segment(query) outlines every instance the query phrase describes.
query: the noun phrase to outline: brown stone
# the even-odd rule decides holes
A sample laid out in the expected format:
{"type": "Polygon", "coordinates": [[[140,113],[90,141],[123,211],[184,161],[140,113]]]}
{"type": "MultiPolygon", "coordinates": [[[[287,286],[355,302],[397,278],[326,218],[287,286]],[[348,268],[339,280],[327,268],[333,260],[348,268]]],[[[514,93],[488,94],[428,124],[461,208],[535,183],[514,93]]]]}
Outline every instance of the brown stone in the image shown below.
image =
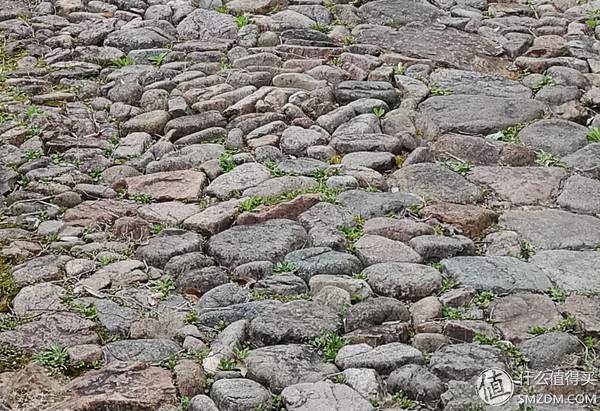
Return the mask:
{"type": "Polygon", "coordinates": [[[497,335],[498,333],[492,325],[484,321],[478,320],[453,320],[446,323],[444,327],[443,333],[450,338],[453,343],[472,342],[476,334],[487,335],[485,336],[493,337],[497,335]]]}
{"type": "Polygon", "coordinates": [[[206,382],[206,376],[203,368],[198,362],[191,360],[187,360],[183,359],[173,368],[176,376],[176,384],[180,394],[191,398],[195,396],[195,395],[204,394],[204,385],[206,382]]]}
{"type": "Polygon", "coordinates": [[[512,167],[490,166],[479,166],[473,168],[472,173],[467,177],[470,181],[479,185],[487,185],[502,199],[506,199],[515,205],[534,205],[547,203],[557,196],[560,185],[563,179],[567,178],[567,174],[564,169],[557,167],[512,167]]]}
{"type": "Polygon", "coordinates": [[[384,345],[394,342],[400,342],[407,343],[410,339],[408,329],[408,323],[402,322],[389,322],[384,324],[375,326],[367,329],[358,329],[344,335],[344,338],[349,338],[351,344],[365,343],[374,346],[384,345]]]}
{"type": "Polygon", "coordinates": [[[70,360],[74,363],[78,363],[83,362],[89,364],[102,359],[102,350],[100,346],[95,344],[83,344],[70,347],[67,350],[70,360]]]}
{"type": "Polygon", "coordinates": [[[559,308],[563,315],[574,318],[586,334],[590,334],[596,336],[600,336],[600,296],[588,297],[580,295],[573,295],[568,297],[565,301],[559,308]]]}
{"type": "Polygon", "coordinates": [[[553,301],[546,295],[521,293],[507,296],[494,301],[490,305],[491,319],[494,320],[496,328],[502,332],[503,338],[517,344],[522,342],[530,335],[529,331],[531,327],[541,327],[550,328],[556,325],[563,319],[553,301]]]}
{"type": "Polygon", "coordinates": [[[57,382],[50,378],[46,369],[31,361],[24,369],[4,374],[0,376],[0,389],[1,395],[0,410],[2,405],[9,405],[17,409],[38,409],[42,406],[43,398],[55,393],[59,390],[60,386],[57,382]]]}
{"type": "Polygon", "coordinates": [[[139,217],[122,217],[115,221],[113,229],[116,237],[122,239],[128,239],[142,242],[149,238],[152,225],[147,221],[139,217]]]}
{"type": "Polygon", "coordinates": [[[206,182],[206,176],[201,172],[186,170],[177,170],[179,171],[161,172],[140,176],[127,178],[115,182],[112,187],[117,191],[121,189],[126,189],[129,195],[138,193],[150,195],[157,201],[170,201],[174,200],[187,201],[197,201],[206,182]]]}
{"type": "Polygon", "coordinates": [[[74,226],[88,226],[95,229],[106,221],[111,223],[121,217],[135,215],[137,207],[136,205],[128,202],[115,200],[98,200],[96,201],[86,201],[73,208],[67,210],[63,216],[63,220],[66,224],[74,226]]]}
{"type": "Polygon", "coordinates": [[[448,203],[440,203],[433,205],[424,207],[421,211],[423,217],[433,217],[447,224],[453,225],[461,229],[465,235],[471,238],[477,237],[483,230],[494,223],[497,219],[497,214],[490,210],[481,207],[470,205],[463,205],[448,203]]]}
{"type": "Polygon", "coordinates": [[[28,351],[37,352],[58,343],[65,347],[69,347],[84,344],[100,344],[100,338],[95,331],[97,324],[90,320],[82,318],[80,315],[69,312],[57,312],[55,313],[43,315],[39,320],[23,324],[18,326],[13,330],[0,333],[0,342],[11,344],[28,351]]]}
{"type": "Polygon", "coordinates": [[[306,194],[298,196],[291,200],[277,204],[273,206],[262,209],[257,212],[245,212],[239,215],[237,219],[237,225],[242,225],[253,224],[270,219],[284,218],[294,220],[302,213],[306,211],[314,205],[318,203],[320,199],[320,194],[306,194]]]}
{"type": "Polygon", "coordinates": [[[377,217],[369,220],[365,224],[363,230],[364,234],[370,234],[385,237],[391,240],[400,241],[407,243],[413,238],[417,236],[434,234],[434,229],[430,226],[424,223],[417,222],[411,219],[399,219],[388,217],[377,217]]]}
{"type": "Polygon", "coordinates": [[[162,368],[154,367],[141,363],[133,363],[114,361],[100,370],[89,372],[80,377],[76,378],[64,387],[64,391],[71,394],[69,398],[45,411],[84,411],[107,410],[153,411],[164,405],[174,404],[176,397],[176,390],[171,380],[170,371],[162,368]]]}
{"type": "Polygon", "coordinates": [[[213,206],[209,207],[205,210],[186,219],[183,223],[183,227],[187,229],[199,231],[202,234],[207,236],[216,234],[230,227],[234,220],[240,201],[239,199],[233,199],[228,201],[222,202],[213,206]]]}

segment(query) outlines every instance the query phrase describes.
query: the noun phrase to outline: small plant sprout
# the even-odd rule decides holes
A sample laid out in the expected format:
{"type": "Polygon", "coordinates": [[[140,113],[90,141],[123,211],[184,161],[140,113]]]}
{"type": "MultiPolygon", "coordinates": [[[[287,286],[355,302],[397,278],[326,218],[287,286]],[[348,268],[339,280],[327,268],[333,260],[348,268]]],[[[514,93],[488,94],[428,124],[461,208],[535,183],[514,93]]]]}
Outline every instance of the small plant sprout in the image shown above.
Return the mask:
{"type": "Polygon", "coordinates": [[[220,361],[218,368],[223,371],[232,371],[236,369],[237,365],[237,363],[235,359],[223,357],[220,361]]]}
{"type": "Polygon", "coordinates": [[[58,370],[66,370],[68,367],[70,362],[69,357],[67,353],[66,348],[62,347],[58,342],[52,346],[47,348],[41,352],[34,355],[34,361],[38,364],[42,366],[58,370]]]}
{"type": "Polygon", "coordinates": [[[459,284],[458,282],[452,281],[451,280],[443,279],[441,285],[441,293],[443,293],[447,292],[452,289],[457,287],[459,284]]]}
{"type": "Polygon", "coordinates": [[[331,28],[330,27],[326,25],[316,24],[312,24],[310,28],[321,32],[325,34],[328,34],[331,30],[331,28]]]}
{"type": "Polygon", "coordinates": [[[345,345],[349,344],[350,339],[344,339],[334,333],[324,332],[322,337],[319,337],[314,340],[309,341],[309,344],[316,348],[319,355],[321,355],[326,361],[333,362],[339,350],[345,345]]]}
{"type": "Polygon", "coordinates": [[[377,118],[381,118],[385,113],[385,110],[382,108],[373,108],[373,113],[377,118]]]}
{"type": "Polygon", "coordinates": [[[165,297],[169,295],[171,291],[175,289],[173,280],[170,276],[166,276],[161,279],[157,280],[150,280],[148,283],[149,287],[155,292],[163,294],[165,297]]]}
{"type": "Polygon", "coordinates": [[[234,161],[231,157],[231,155],[225,154],[221,154],[220,159],[220,166],[223,172],[228,172],[232,170],[236,167],[236,163],[234,161]]]}
{"type": "Polygon", "coordinates": [[[533,91],[537,92],[543,88],[543,87],[548,86],[554,85],[556,84],[554,80],[551,77],[547,76],[543,76],[541,81],[537,84],[532,87],[533,91]]]}
{"type": "Polygon", "coordinates": [[[590,18],[585,21],[585,23],[589,28],[590,30],[594,31],[596,27],[598,22],[596,19],[597,18],[590,18]]]}
{"type": "Polygon", "coordinates": [[[135,202],[139,204],[150,204],[154,202],[155,201],[154,197],[150,194],[140,193],[133,193],[129,195],[128,199],[135,202]]]}
{"type": "Polygon", "coordinates": [[[458,173],[464,176],[468,175],[471,171],[472,165],[471,161],[445,161],[440,163],[453,171],[458,173]]]}
{"type": "Polygon", "coordinates": [[[435,82],[434,82],[432,86],[429,87],[429,93],[434,96],[450,95],[451,91],[447,89],[444,89],[440,87],[437,81],[435,82]]]}
{"type": "Polygon", "coordinates": [[[236,16],[235,19],[238,29],[249,24],[250,22],[250,21],[247,17],[243,16],[236,16]]]}
{"type": "Polygon", "coordinates": [[[536,152],[536,157],[537,155],[536,163],[547,167],[556,166],[560,166],[566,169],[566,164],[562,162],[557,154],[545,152],[541,150],[536,152]]]}
{"type": "Polygon", "coordinates": [[[115,67],[120,68],[134,64],[134,59],[130,57],[124,57],[120,58],[116,58],[110,61],[111,65],[115,67]]]}
{"type": "Polygon", "coordinates": [[[589,130],[587,134],[587,138],[590,143],[600,143],[600,128],[594,127],[589,127],[589,130]]]}
{"type": "Polygon", "coordinates": [[[293,264],[286,262],[280,262],[275,264],[271,270],[271,274],[275,274],[287,272],[294,272],[295,269],[293,264]]]}
{"type": "Polygon", "coordinates": [[[167,53],[160,53],[159,55],[153,56],[148,58],[148,59],[154,66],[159,67],[160,67],[167,53]]]}
{"type": "Polygon", "coordinates": [[[353,45],[355,41],[355,37],[351,36],[346,36],[344,40],[345,45],[348,46],[353,45]]]}
{"type": "Polygon", "coordinates": [[[95,183],[96,182],[99,180],[101,174],[105,169],[103,166],[102,168],[98,168],[94,169],[89,172],[89,175],[95,183]]]}
{"type": "Polygon", "coordinates": [[[559,288],[555,288],[553,287],[554,288],[549,288],[546,292],[554,302],[560,303],[564,302],[569,295],[569,292],[566,291],[559,288]]]}

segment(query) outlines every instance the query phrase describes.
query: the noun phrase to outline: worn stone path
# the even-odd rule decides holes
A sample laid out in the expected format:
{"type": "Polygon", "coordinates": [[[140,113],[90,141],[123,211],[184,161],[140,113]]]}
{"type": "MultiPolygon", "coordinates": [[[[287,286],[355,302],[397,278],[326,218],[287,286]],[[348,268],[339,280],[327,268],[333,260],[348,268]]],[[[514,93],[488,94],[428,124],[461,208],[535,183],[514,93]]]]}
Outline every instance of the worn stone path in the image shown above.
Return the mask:
{"type": "Polygon", "coordinates": [[[116,0],[0,0],[0,410],[25,411],[193,411],[532,410],[543,411],[598,410],[600,402],[600,254],[600,0],[514,0],[496,3],[481,0],[116,0]],[[501,407],[487,405],[475,389],[478,376],[493,367],[513,377],[515,395],[501,407]],[[597,404],[520,404],[516,394],[598,395],[597,404]],[[554,385],[538,373],[555,374],[554,385]]]}

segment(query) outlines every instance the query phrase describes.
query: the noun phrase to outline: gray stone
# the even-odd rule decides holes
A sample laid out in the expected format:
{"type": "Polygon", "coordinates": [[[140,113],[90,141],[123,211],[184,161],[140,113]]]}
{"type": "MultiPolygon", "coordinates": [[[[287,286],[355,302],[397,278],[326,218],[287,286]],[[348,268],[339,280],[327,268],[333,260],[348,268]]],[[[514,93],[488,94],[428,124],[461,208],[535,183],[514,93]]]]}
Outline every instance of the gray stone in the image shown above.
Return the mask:
{"type": "Polygon", "coordinates": [[[246,377],[260,383],[270,389],[272,393],[279,394],[284,388],[296,384],[322,381],[326,376],[339,372],[334,364],[325,362],[316,352],[313,348],[307,345],[289,344],[253,349],[246,359],[248,372],[246,377]]]}
{"type": "Polygon", "coordinates": [[[280,140],[280,147],[283,153],[298,156],[305,156],[307,148],[316,145],[324,144],[328,143],[326,134],[310,129],[304,129],[300,127],[293,126],[286,129],[282,134],[280,140]]]}
{"type": "Polygon", "coordinates": [[[136,257],[141,260],[146,262],[151,265],[162,269],[172,257],[195,251],[200,251],[204,242],[204,238],[200,235],[189,231],[177,229],[163,229],[158,235],[150,240],[148,244],[140,247],[136,251],[136,257]]]}
{"type": "Polygon", "coordinates": [[[317,294],[313,296],[312,301],[319,305],[327,307],[339,314],[342,314],[346,307],[351,304],[351,296],[349,292],[339,287],[329,285],[323,287],[317,294]]]}
{"type": "Polygon", "coordinates": [[[576,152],[587,144],[587,137],[588,129],[581,125],[570,121],[559,119],[545,119],[533,123],[525,127],[518,133],[518,137],[521,142],[527,146],[535,150],[539,150],[563,156],[576,152]]]}
{"type": "Polygon", "coordinates": [[[362,265],[359,260],[355,256],[345,253],[337,252],[325,247],[319,247],[315,248],[309,248],[292,252],[285,256],[285,261],[293,265],[297,276],[308,282],[313,275],[321,274],[342,275],[350,275],[362,271],[362,265]]]}
{"type": "Polygon", "coordinates": [[[600,219],[590,216],[573,214],[565,211],[557,210],[526,210],[522,211],[511,211],[504,214],[499,218],[499,225],[505,229],[517,232],[521,238],[526,241],[537,250],[562,249],[571,249],[576,250],[596,248],[600,241],[600,219]]]}
{"type": "Polygon", "coordinates": [[[397,187],[403,191],[421,196],[428,196],[439,201],[444,201],[462,204],[471,204],[481,201],[483,197],[482,191],[475,185],[471,183],[459,174],[452,171],[441,165],[430,163],[420,163],[407,166],[402,168],[391,175],[388,180],[389,187],[397,187]]]}
{"type": "Polygon", "coordinates": [[[322,381],[313,383],[302,383],[286,387],[281,394],[287,410],[292,411],[371,411],[373,407],[370,402],[353,389],[343,384],[336,384],[330,381],[322,381]]]}
{"type": "Polygon", "coordinates": [[[439,399],[441,395],[446,389],[445,384],[434,374],[421,366],[414,364],[408,364],[393,371],[390,375],[387,381],[387,390],[390,394],[394,394],[398,392],[403,392],[412,400],[425,402],[429,404],[435,404],[439,399]]]}
{"type": "Polygon", "coordinates": [[[119,48],[126,52],[133,50],[159,48],[164,47],[175,39],[172,36],[166,33],[158,27],[138,27],[140,28],[123,29],[114,31],[105,38],[104,42],[104,46],[119,48]]]}
{"type": "Polygon", "coordinates": [[[360,344],[347,345],[341,348],[336,357],[335,361],[336,365],[342,369],[353,368],[371,368],[383,374],[389,374],[396,369],[407,364],[413,364],[422,365],[424,360],[422,353],[418,350],[408,345],[401,343],[390,343],[373,348],[367,344],[362,343],[360,344]]]}
{"type": "Polygon", "coordinates": [[[138,340],[124,340],[109,342],[103,347],[103,351],[108,362],[119,361],[136,361],[148,363],[159,363],[169,357],[169,355],[179,352],[182,348],[177,343],[171,340],[163,339],[140,339],[138,340]]]}
{"type": "Polygon", "coordinates": [[[253,301],[242,304],[237,304],[225,307],[222,307],[217,310],[211,309],[198,310],[198,321],[200,324],[212,327],[221,323],[230,323],[244,319],[248,320],[252,320],[260,315],[274,310],[282,305],[281,301],[271,300],[264,300],[260,301],[253,301]]]}
{"type": "Polygon", "coordinates": [[[400,241],[396,241],[383,237],[375,235],[365,235],[355,242],[356,255],[366,267],[375,264],[393,262],[399,262],[418,263],[422,261],[421,256],[413,249],[400,241]]]}
{"type": "Polygon", "coordinates": [[[473,241],[466,237],[458,235],[454,236],[445,236],[426,235],[412,238],[408,244],[425,260],[436,260],[457,256],[474,255],[474,245],[473,241]]]}
{"type": "Polygon", "coordinates": [[[344,205],[350,211],[355,215],[368,219],[384,216],[391,213],[396,213],[408,208],[413,205],[420,205],[421,201],[415,196],[407,193],[401,192],[384,193],[359,190],[350,190],[341,193],[336,197],[337,201],[344,205]]]}
{"type": "Polygon", "coordinates": [[[273,178],[266,180],[255,186],[247,189],[243,191],[243,197],[252,196],[274,198],[281,194],[293,191],[302,191],[316,186],[317,184],[316,180],[312,178],[303,176],[283,176],[281,177],[273,178]]]}
{"type": "Polygon", "coordinates": [[[266,180],[270,179],[270,171],[263,165],[256,163],[246,163],[238,166],[232,170],[221,175],[211,182],[209,186],[205,190],[208,195],[215,196],[222,200],[232,197],[236,191],[241,192],[251,187],[255,187],[266,180]]]}
{"type": "Polygon", "coordinates": [[[400,100],[399,94],[390,83],[379,81],[345,81],[340,83],[336,89],[336,98],[339,103],[343,105],[348,104],[356,100],[363,98],[369,98],[382,100],[391,107],[396,106],[400,100]]]}
{"type": "Polygon", "coordinates": [[[561,194],[557,199],[557,204],[566,209],[577,213],[594,214],[600,214],[600,181],[577,175],[572,175],[567,181],[561,194]]]}
{"type": "Polygon", "coordinates": [[[401,1],[397,2],[392,0],[377,0],[379,1],[368,2],[359,8],[359,12],[366,16],[367,22],[371,24],[389,25],[393,24],[402,25],[415,21],[433,21],[444,16],[444,12],[430,3],[424,0],[416,1],[401,1]]]}
{"type": "Polygon", "coordinates": [[[559,308],[562,314],[574,318],[585,333],[588,333],[594,336],[600,336],[600,298],[596,296],[592,297],[588,297],[580,295],[570,295],[559,308]]]}
{"type": "Polygon", "coordinates": [[[520,350],[530,361],[527,366],[536,369],[551,369],[564,363],[568,363],[569,355],[580,352],[583,347],[578,338],[570,334],[557,332],[552,332],[537,336],[526,341],[521,345],[520,350]]]}
{"type": "Polygon", "coordinates": [[[441,380],[445,382],[453,380],[467,381],[477,376],[482,372],[490,368],[507,369],[506,360],[504,353],[500,348],[474,343],[451,344],[443,347],[434,352],[430,360],[430,371],[437,375],[441,380]]]}
{"type": "Polygon", "coordinates": [[[297,221],[301,224],[308,230],[310,230],[316,227],[330,227],[341,228],[350,227],[355,225],[355,219],[353,215],[341,206],[327,202],[319,202],[308,210],[298,216],[297,221]]]}
{"type": "Polygon", "coordinates": [[[208,251],[216,260],[220,264],[231,268],[254,261],[264,261],[281,262],[288,253],[303,247],[307,240],[307,234],[303,227],[290,220],[282,219],[274,219],[252,225],[236,226],[211,237],[208,243],[208,251]]]}
{"type": "Polygon", "coordinates": [[[22,264],[17,265],[13,268],[12,277],[12,281],[16,284],[21,285],[37,281],[51,281],[60,279],[62,276],[62,270],[71,257],[65,256],[59,256],[50,254],[33,259],[22,264]]]}
{"type": "Polygon", "coordinates": [[[406,322],[410,320],[410,315],[408,310],[403,303],[395,299],[386,297],[379,297],[368,299],[353,305],[345,311],[344,318],[346,332],[372,327],[390,321],[399,321],[406,322]]]}
{"type": "Polygon", "coordinates": [[[233,40],[237,38],[237,26],[233,16],[211,10],[197,9],[187,15],[177,26],[177,32],[182,39],[195,39],[208,41],[221,40],[233,40]]]}
{"type": "Polygon", "coordinates": [[[343,275],[334,275],[319,274],[310,278],[309,285],[313,295],[320,293],[323,288],[333,286],[345,290],[353,297],[361,299],[365,299],[373,296],[373,293],[367,282],[361,279],[343,275]]]}
{"type": "Polygon", "coordinates": [[[262,346],[286,343],[298,343],[307,342],[321,336],[323,332],[338,333],[342,330],[342,319],[331,309],[306,301],[292,301],[281,306],[272,311],[260,315],[251,322],[250,329],[250,334],[255,343],[262,346]]]}
{"type": "Polygon", "coordinates": [[[441,260],[443,271],[447,278],[458,282],[464,286],[470,286],[479,291],[493,291],[497,293],[506,293],[514,291],[544,291],[553,286],[550,280],[541,270],[516,258],[507,256],[491,257],[473,257],[465,256],[441,260]]]}
{"type": "Polygon", "coordinates": [[[364,225],[363,230],[364,234],[370,234],[385,237],[390,239],[407,243],[413,238],[420,236],[430,235],[434,234],[434,229],[430,225],[407,218],[376,217],[368,220],[364,225]]]}
{"type": "Polygon", "coordinates": [[[137,318],[138,314],[134,309],[122,306],[110,300],[94,298],[82,298],[75,300],[75,303],[84,304],[90,304],[97,308],[96,310],[99,322],[106,328],[109,336],[113,336],[128,337],[131,325],[137,318]]]}
{"type": "Polygon", "coordinates": [[[219,410],[213,400],[209,397],[205,395],[195,395],[190,401],[188,407],[188,411],[219,411],[219,410]]]}
{"type": "Polygon", "coordinates": [[[272,400],[270,392],[258,383],[252,380],[237,378],[231,379],[221,379],[213,383],[210,391],[210,395],[220,411],[234,411],[253,410],[260,407],[267,409],[271,407],[272,400]]]}
{"type": "Polygon", "coordinates": [[[308,290],[306,283],[299,277],[289,273],[282,273],[280,274],[266,277],[260,280],[255,283],[253,289],[255,292],[264,293],[268,295],[285,295],[283,296],[306,294],[308,290]]]}
{"type": "Polygon", "coordinates": [[[463,95],[450,95],[448,96],[435,96],[428,99],[419,105],[420,112],[432,119],[442,132],[460,132],[476,134],[488,134],[502,130],[521,122],[528,122],[539,118],[544,114],[546,106],[542,102],[532,99],[463,95]],[[478,111],[478,116],[472,117],[474,111],[478,111]]]}
{"type": "Polygon", "coordinates": [[[363,368],[350,368],[343,371],[342,374],[345,380],[343,383],[353,389],[365,398],[368,399],[381,399],[383,396],[383,382],[380,376],[375,370],[363,368]]]}
{"type": "Polygon", "coordinates": [[[566,164],[568,168],[580,174],[587,176],[591,178],[600,179],[600,143],[592,143],[571,154],[562,158],[562,161],[566,164]]]}
{"type": "Polygon", "coordinates": [[[352,153],[361,152],[380,152],[398,154],[402,151],[402,142],[399,138],[385,134],[375,133],[377,134],[343,134],[335,136],[330,142],[329,145],[337,151],[342,156],[352,153]]]}
{"type": "Polygon", "coordinates": [[[531,258],[530,263],[538,267],[562,290],[584,293],[593,290],[600,290],[600,278],[598,278],[598,269],[600,262],[600,253],[595,251],[548,250],[550,251],[541,251],[537,253],[531,258]]]}
{"type": "Polygon", "coordinates": [[[440,89],[449,90],[452,94],[467,95],[481,95],[494,97],[513,98],[532,98],[532,90],[515,80],[511,80],[503,77],[491,75],[474,71],[470,71],[451,69],[438,69],[431,74],[429,78],[430,84],[437,84],[440,89]]]}
{"type": "Polygon", "coordinates": [[[197,309],[214,309],[248,302],[250,296],[249,291],[233,283],[229,283],[227,284],[219,285],[202,295],[196,304],[197,309]]]}
{"type": "Polygon", "coordinates": [[[49,311],[61,310],[65,308],[61,301],[61,297],[66,293],[65,289],[57,285],[46,283],[41,283],[28,286],[22,288],[12,301],[12,308],[15,314],[22,316],[36,316],[44,312],[49,311]]]}
{"type": "Polygon", "coordinates": [[[440,291],[442,278],[440,273],[434,268],[424,265],[417,264],[392,262],[373,265],[365,269],[362,273],[367,276],[367,282],[376,294],[399,299],[415,301],[440,291]]]}

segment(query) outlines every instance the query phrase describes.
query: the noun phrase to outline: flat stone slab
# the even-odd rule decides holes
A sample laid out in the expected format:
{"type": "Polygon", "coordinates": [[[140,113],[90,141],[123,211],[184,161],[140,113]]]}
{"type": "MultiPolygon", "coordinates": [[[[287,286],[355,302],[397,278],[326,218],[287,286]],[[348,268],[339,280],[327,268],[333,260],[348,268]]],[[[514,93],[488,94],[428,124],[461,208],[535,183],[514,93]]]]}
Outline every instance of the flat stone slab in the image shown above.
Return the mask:
{"type": "Polygon", "coordinates": [[[112,188],[117,191],[125,187],[129,195],[141,193],[142,194],[150,195],[157,201],[171,201],[175,200],[184,201],[197,201],[206,182],[206,176],[201,172],[186,170],[178,170],[180,171],[162,172],[128,178],[114,183],[112,188]]]}
{"type": "Polygon", "coordinates": [[[367,411],[373,410],[373,407],[367,399],[362,397],[359,393],[348,386],[343,384],[336,384],[330,381],[321,381],[323,382],[297,384],[285,388],[282,392],[281,396],[286,406],[286,410],[293,411],[367,411]]]}
{"type": "Polygon", "coordinates": [[[342,369],[353,368],[371,368],[383,374],[389,374],[395,369],[407,364],[423,364],[424,359],[422,353],[418,350],[406,344],[400,343],[391,343],[379,346],[374,348],[366,343],[347,345],[341,348],[338,353],[335,360],[336,365],[342,369]]]}
{"type": "MultiPolygon", "coordinates": [[[[501,74],[505,70],[506,62],[498,58],[503,50],[497,48],[497,43],[485,37],[448,27],[442,29],[426,23],[410,23],[397,30],[390,27],[376,26],[366,26],[357,28],[356,42],[359,43],[379,45],[388,50],[414,58],[431,60],[440,66],[465,70],[476,70],[482,72],[501,74]]],[[[485,106],[478,106],[478,112],[485,106]]]]}
{"type": "Polygon", "coordinates": [[[593,290],[600,291],[600,277],[599,273],[600,261],[600,252],[594,251],[550,250],[552,251],[541,251],[537,253],[531,258],[530,263],[538,267],[561,289],[569,291],[581,292],[585,292],[593,290]]]}
{"type": "Polygon", "coordinates": [[[563,169],[559,167],[512,167],[490,166],[478,166],[473,168],[471,173],[467,177],[469,181],[479,185],[485,185],[489,187],[503,199],[507,199],[511,204],[518,205],[532,205],[551,202],[550,201],[558,195],[560,185],[563,179],[567,178],[567,172],[563,169]]]}
{"type": "Polygon", "coordinates": [[[242,192],[248,188],[256,186],[270,178],[270,171],[263,165],[256,163],[246,163],[235,167],[234,169],[226,173],[222,174],[211,182],[205,190],[206,194],[217,197],[222,200],[231,198],[236,191],[242,192]]]}
{"type": "Polygon", "coordinates": [[[472,95],[479,95],[495,97],[512,98],[531,98],[533,94],[530,88],[515,80],[511,80],[506,78],[473,71],[450,69],[443,68],[434,71],[429,77],[430,84],[437,83],[438,87],[445,90],[449,90],[451,94],[472,95]]]}
{"type": "Polygon", "coordinates": [[[419,163],[406,166],[393,173],[388,179],[388,185],[391,187],[397,187],[402,191],[421,196],[428,196],[439,201],[445,201],[462,204],[470,204],[478,202],[483,199],[483,192],[477,186],[470,182],[459,174],[441,165],[432,163],[419,163]]]}
{"type": "Polygon", "coordinates": [[[394,263],[383,263],[373,265],[365,269],[362,273],[367,276],[367,281],[375,293],[383,296],[395,298],[402,300],[409,300],[416,301],[439,291],[441,286],[442,277],[438,270],[429,266],[420,264],[404,263],[392,262],[394,263]]]}
{"type": "Polygon", "coordinates": [[[517,344],[523,342],[529,335],[529,331],[531,327],[538,327],[550,328],[556,325],[563,319],[553,301],[547,295],[522,293],[520,294],[514,294],[494,300],[490,305],[491,318],[494,322],[495,327],[502,332],[503,338],[517,344]]]}
{"type": "Polygon", "coordinates": [[[137,361],[147,363],[159,363],[168,358],[170,354],[173,354],[181,350],[181,346],[172,340],[166,339],[138,339],[134,340],[121,340],[108,343],[102,348],[108,362],[117,361],[137,361]]]}
{"type": "Polygon", "coordinates": [[[499,225],[504,229],[517,232],[521,238],[526,241],[537,250],[566,249],[578,250],[589,249],[595,249],[600,243],[600,219],[590,216],[574,214],[564,211],[551,209],[553,210],[534,210],[512,211],[503,214],[499,219],[499,225]]]}
{"type": "Polygon", "coordinates": [[[285,256],[285,261],[293,265],[295,273],[304,280],[308,282],[312,276],[321,274],[342,275],[350,275],[362,271],[363,266],[358,258],[351,254],[334,251],[327,247],[314,247],[291,252],[285,256]]]}
{"type": "Polygon", "coordinates": [[[490,134],[507,128],[521,122],[528,122],[539,118],[545,113],[546,107],[542,102],[532,99],[463,95],[450,95],[446,96],[432,96],[418,106],[422,114],[432,119],[442,132],[462,132],[472,134],[490,134]],[[476,112],[477,116],[472,115],[476,112]]]}
{"type": "Polygon", "coordinates": [[[250,336],[259,345],[273,345],[285,343],[303,343],[321,336],[323,332],[338,333],[342,330],[342,319],[330,308],[306,301],[292,301],[273,310],[260,315],[253,320],[250,325],[250,336]]]}
{"type": "Polygon", "coordinates": [[[404,25],[414,21],[431,21],[444,16],[444,12],[430,3],[424,0],[413,1],[409,0],[379,0],[368,2],[359,8],[359,12],[366,16],[367,22],[371,24],[388,24],[392,23],[404,25]]]}
{"type": "Polygon", "coordinates": [[[567,181],[561,194],[557,199],[557,204],[567,210],[578,213],[593,214],[600,214],[600,181],[578,175],[572,175],[567,181]]]}
{"type": "Polygon", "coordinates": [[[596,296],[592,297],[588,297],[580,295],[573,295],[568,297],[565,301],[559,308],[562,314],[574,318],[583,329],[585,332],[595,336],[600,336],[600,297],[596,296]]]}
{"type": "Polygon", "coordinates": [[[477,376],[486,369],[492,368],[507,369],[506,360],[505,356],[502,350],[496,347],[474,343],[464,343],[460,344],[452,344],[443,347],[434,352],[431,358],[429,369],[442,380],[446,382],[452,380],[468,381],[472,378],[477,376]]]}
{"type": "Polygon", "coordinates": [[[588,145],[573,153],[562,158],[562,160],[567,166],[571,170],[591,178],[600,179],[600,143],[587,144],[588,145]]]}
{"type": "Polygon", "coordinates": [[[162,405],[171,404],[176,400],[176,389],[171,379],[171,371],[158,367],[151,367],[145,364],[137,362],[133,363],[122,361],[114,361],[98,370],[92,370],[64,385],[64,392],[69,393],[68,399],[47,409],[50,411],[58,411],[67,409],[76,410],[103,409],[159,409],[162,405]]]}
{"type": "Polygon", "coordinates": [[[264,261],[281,262],[288,253],[302,248],[307,242],[307,233],[302,226],[290,220],[284,219],[272,219],[264,222],[252,225],[236,226],[215,235],[208,242],[208,253],[214,257],[219,264],[229,267],[235,267],[253,261],[264,261]]]}
{"type": "Polygon", "coordinates": [[[470,286],[481,292],[491,290],[497,293],[506,293],[514,291],[545,291],[553,286],[546,274],[535,266],[522,261],[514,257],[500,256],[496,257],[464,256],[441,260],[443,272],[449,279],[459,282],[463,286],[470,286]]]}
{"type": "Polygon", "coordinates": [[[420,205],[421,201],[417,196],[404,192],[398,192],[384,193],[359,190],[349,190],[339,194],[335,199],[355,215],[368,219],[385,216],[390,213],[395,213],[410,207],[412,205],[420,205]]]}
{"type": "Polygon", "coordinates": [[[518,137],[521,142],[530,148],[556,154],[560,156],[565,156],[575,152],[583,147],[588,143],[587,138],[588,129],[581,125],[570,121],[559,119],[544,119],[526,126],[518,132],[518,137]]]}
{"type": "Polygon", "coordinates": [[[251,350],[246,360],[248,371],[246,377],[258,382],[269,389],[275,394],[279,394],[285,388],[294,384],[303,383],[319,382],[329,375],[340,372],[334,364],[324,361],[310,345],[289,344],[266,347],[251,350]]]}
{"type": "Polygon", "coordinates": [[[0,342],[14,345],[24,350],[35,352],[40,351],[57,343],[64,347],[68,347],[85,344],[100,344],[100,338],[95,331],[97,324],[90,320],[82,318],[79,314],[68,312],[58,312],[44,315],[39,320],[23,324],[18,326],[13,330],[0,333],[0,342]]]}

